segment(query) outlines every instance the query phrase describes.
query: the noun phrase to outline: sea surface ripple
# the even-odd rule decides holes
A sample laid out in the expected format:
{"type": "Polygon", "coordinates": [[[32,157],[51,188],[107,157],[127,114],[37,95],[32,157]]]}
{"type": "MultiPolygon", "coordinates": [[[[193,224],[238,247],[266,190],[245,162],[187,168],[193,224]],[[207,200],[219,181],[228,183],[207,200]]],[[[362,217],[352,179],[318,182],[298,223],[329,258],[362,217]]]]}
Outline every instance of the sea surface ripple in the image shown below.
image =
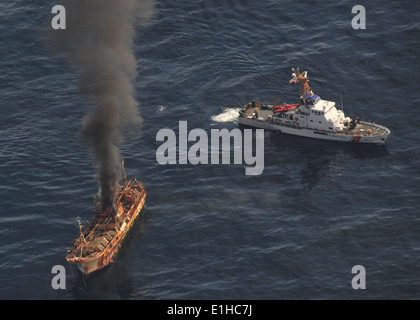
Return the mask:
{"type": "Polygon", "coordinates": [[[361,1],[366,8],[367,24],[365,31],[351,28],[352,6],[348,1],[191,1],[156,0],[148,23],[138,23],[134,47],[138,63],[136,90],[144,125],[129,131],[121,150],[128,175],[142,180],[148,192],[147,206],[114,264],[102,273],[86,280],[65,261],[66,250],[78,232],[76,218],[91,219],[93,206],[92,199],[98,190],[94,168],[78,138],[83,118],[90,105],[77,91],[77,71],[69,65],[66,57],[54,57],[47,51],[41,35],[51,19],[51,4],[39,0],[0,2],[0,206],[0,299],[420,299],[420,225],[418,189],[420,182],[419,51],[420,27],[415,2],[361,1]],[[239,127],[232,113],[251,99],[273,102],[281,91],[284,102],[295,102],[298,88],[289,85],[292,66],[308,71],[312,90],[324,99],[343,103],[344,112],[384,125],[392,131],[385,146],[343,145],[265,132],[265,170],[260,176],[245,176],[245,165],[159,165],[156,160],[156,133],[163,128],[178,130],[179,121],[188,120],[188,129],[199,128],[206,130],[239,127]],[[65,265],[67,272],[67,290],[54,290],[51,286],[53,265],[65,265]],[[352,268],[362,264],[366,270],[367,290],[352,290],[352,268]]]}

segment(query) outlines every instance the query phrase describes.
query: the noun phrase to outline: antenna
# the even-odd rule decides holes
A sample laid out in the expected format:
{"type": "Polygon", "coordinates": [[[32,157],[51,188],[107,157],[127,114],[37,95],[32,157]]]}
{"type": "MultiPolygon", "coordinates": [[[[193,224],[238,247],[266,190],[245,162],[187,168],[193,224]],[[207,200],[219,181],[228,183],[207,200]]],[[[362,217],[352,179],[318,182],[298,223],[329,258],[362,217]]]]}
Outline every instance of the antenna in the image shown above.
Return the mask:
{"type": "Polygon", "coordinates": [[[84,241],[82,243],[81,241],[80,248],[80,256],[84,255],[83,254],[83,243],[86,243],[86,241],[83,234],[82,225],[80,217],[77,217],[76,220],[78,222],[80,234],[80,238],[84,241]]]}
{"type": "Polygon", "coordinates": [[[83,237],[83,233],[82,228],[81,218],[79,217],[77,217],[76,220],[78,223],[78,225],[80,233],[80,237],[83,237]]]}
{"type": "Polygon", "coordinates": [[[125,171],[124,164],[124,160],[122,160],[122,167],[124,175],[125,182],[127,182],[126,172],[125,171]]]}
{"type": "Polygon", "coordinates": [[[343,104],[342,101],[342,97],[340,94],[341,108],[344,114],[343,104]]]}
{"type": "Polygon", "coordinates": [[[281,91],[277,98],[275,102],[274,103],[273,107],[275,107],[277,104],[279,100],[281,95],[282,95],[281,91]]]}

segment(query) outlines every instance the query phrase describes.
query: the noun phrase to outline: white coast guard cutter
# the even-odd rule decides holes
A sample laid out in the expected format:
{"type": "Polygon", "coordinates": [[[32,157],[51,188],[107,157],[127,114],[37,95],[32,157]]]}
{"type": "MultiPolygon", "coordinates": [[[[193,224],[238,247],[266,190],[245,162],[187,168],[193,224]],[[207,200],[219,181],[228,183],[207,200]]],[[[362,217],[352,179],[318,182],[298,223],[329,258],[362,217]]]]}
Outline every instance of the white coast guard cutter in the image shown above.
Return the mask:
{"type": "Polygon", "coordinates": [[[239,112],[238,123],[245,125],[270,130],[274,130],[283,133],[319,139],[337,141],[359,143],[384,144],[391,131],[386,127],[373,123],[361,121],[357,117],[354,119],[346,116],[342,110],[338,110],[335,106],[335,102],[323,100],[312,92],[308,85],[309,80],[307,75],[307,71],[299,72],[299,69],[292,69],[293,73],[290,83],[300,83],[300,100],[298,104],[271,105],[265,104],[254,100],[243,106],[239,112]]]}

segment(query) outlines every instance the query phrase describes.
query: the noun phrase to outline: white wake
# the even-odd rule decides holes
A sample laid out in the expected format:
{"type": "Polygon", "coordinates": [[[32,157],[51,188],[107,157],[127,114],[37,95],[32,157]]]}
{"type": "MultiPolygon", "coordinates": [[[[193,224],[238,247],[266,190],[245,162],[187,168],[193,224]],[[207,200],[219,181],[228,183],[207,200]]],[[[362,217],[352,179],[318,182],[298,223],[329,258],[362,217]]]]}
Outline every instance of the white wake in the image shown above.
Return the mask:
{"type": "Polygon", "coordinates": [[[222,113],[211,117],[211,120],[215,122],[232,122],[238,118],[239,114],[240,108],[226,108],[222,113]]]}

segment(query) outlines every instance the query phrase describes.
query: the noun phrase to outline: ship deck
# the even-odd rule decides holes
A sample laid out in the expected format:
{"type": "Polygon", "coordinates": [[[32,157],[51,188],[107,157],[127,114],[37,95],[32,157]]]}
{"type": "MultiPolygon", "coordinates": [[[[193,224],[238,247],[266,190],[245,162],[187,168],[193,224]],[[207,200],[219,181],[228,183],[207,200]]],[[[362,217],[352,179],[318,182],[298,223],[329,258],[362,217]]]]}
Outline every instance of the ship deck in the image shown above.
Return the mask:
{"type": "MultiPolygon", "coordinates": [[[[368,122],[360,121],[354,124],[356,125],[345,128],[340,132],[330,131],[318,130],[314,128],[315,131],[320,132],[332,133],[340,135],[370,136],[379,135],[384,135],[389,134],[389,130],[382,126],[376,124],[368,122]]],[[[249,106],[242,110],[241,116],[244,118],[256,121],[266,122],[270,122],[273,117],[274,113],[271,105],[265,105],[261,108],[253,107],[249,106]],[[258,119],[255,112],[255,111],[258,108],[258,119]]],[[[287,118],[300,111],[293,109],[280,113],[287,118]]],[[[280,126],[295,127],[295,125],[291,124],[284,124],[284,123],[280,126]]]]}
{"type": "Polygon", "coordinates": [[[106,223],[98,225],[97,224],[98,228],[95,232],[94,236],[91,241],[87,242],[89,246],[95,249],[99,252],[103,251],[103,250],[113,238],[117,232],[118,228],[116,226],[116,222],[114,221],[112,222],[106,223]]]}
{"type": "Polygon", "coordinates": [[[112,217],[100,219],[88,226],[88,230],[84,234],[83,238],[79,238],[75,239],[73,250],[74,257],[84,258],[97,253],[103,252],[104,250],[117,233],[119,228],[119,221],[115,221],[112,217]]]}
{"type": "MultiPolygon", "coordinates": [[[[259,121],[267,121],[269,118],[269,116],[272,117],[274,113],[273,114],[272,106],[268,106],[264,108],[258,108],[258,118],[259,121]]],[[[255,109],[257,109],[257,108],[253,107],[249,107],[244,111],[243,116],[244,118],[253,119],[257,120],[256,119],[255,109]]],[[[285,114],[291,114],[295,111],[286,111],[285,114]]]]}
{"type": "Polygon", "coordinates": [[[383,135],[387,133],[387,131],[384,127],[373,124],[375,123],[364,122],[362,121],[358,123],[357,122],[354,128],[346,128],[342,130],[341,134],[358,135],[383,135]]]}
{"type": "Polygon", "coordinates": [[[79,228],[84,229],[84,233],[74,240],[73,247],[69,250],[68,259],[73,260],[79,260],[94,256],[105,251],[111,241],[113,241],[114,237],[122,232],[122,228],[131,221],[135,212],[135,206],[142,201],[144,202],[145,192],[143,185],[132,185],[128,187],[121,188],[119,199],[116,203],[117,210],[121,213],[114,216],[109,216],[107,215],[101,216],[101,212],[95,216],[93,221],[84,227],[80,225],[79,228]]]}

